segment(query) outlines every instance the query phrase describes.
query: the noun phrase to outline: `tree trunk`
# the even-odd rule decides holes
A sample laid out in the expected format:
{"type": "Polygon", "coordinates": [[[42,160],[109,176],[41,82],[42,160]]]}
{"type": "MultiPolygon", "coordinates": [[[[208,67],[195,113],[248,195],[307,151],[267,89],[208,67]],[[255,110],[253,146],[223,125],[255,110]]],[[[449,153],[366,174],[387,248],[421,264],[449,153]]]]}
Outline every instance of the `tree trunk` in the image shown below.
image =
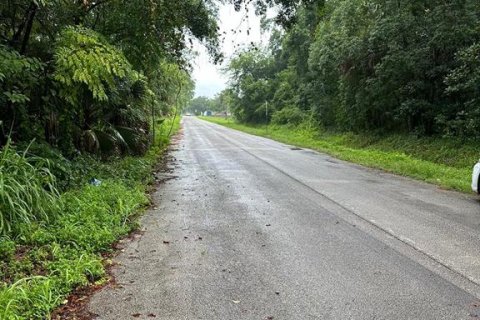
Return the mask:
{"type": "Polygon", "coordinates": [[[26,22],[26,26],[21,47],[20,52],[23,55],[25,53],[28,42],[29,41],[32,28],[34,19],[37,11],[38,10],[38,6],[33,1],[30,6],[29,11],[26,22]]]}

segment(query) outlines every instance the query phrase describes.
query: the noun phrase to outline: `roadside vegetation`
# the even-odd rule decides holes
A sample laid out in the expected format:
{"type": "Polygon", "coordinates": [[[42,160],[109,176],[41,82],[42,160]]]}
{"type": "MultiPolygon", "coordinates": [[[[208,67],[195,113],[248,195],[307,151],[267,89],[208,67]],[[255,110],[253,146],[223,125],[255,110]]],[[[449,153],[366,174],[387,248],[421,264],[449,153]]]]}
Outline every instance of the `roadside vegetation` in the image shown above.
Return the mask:
{"type": "Polygon", "coordinates": [[[202,1],[105,1],[8,0],[0,2],[0,319],[48,319],[52,310],[61,304],[74,288],[105,280],[105,263],[102,254],[112,252],[112,244],[136,228],[135,217],[150,203],[146,191],[152,180],[153,167],[167,145],[170,137],[178,128],[179,114],[193,94],[194,85],[191,76],[189,40],[196,39],[208,48],[213,59],[219,58],[215,7],[202,1]]]}
{"type": "Polygon", "coordinates": [[[450,2],[441,1],[287,0],[211,0],[153,1],[85,0],[6,0],[0,2],[0,319],[45,319],[73,288],[105,279],[101,253],[111,250],[111,244],[134,228],[134,218],[148,202],[145,191],[152,178],[151,170],[178,124],[178,116],[192,99],[194,84],[190,76],[195,41],[206,48],[214,62],[223,60],[219,48],[223,35],[217,23],[218,8],[223,4],[249,13],[249,4],[254,3],[256,13],[265,14],[268,7],[275,5],[276,17],[264,16],[262,26],[271,31],[271,40],[266,47],[241,49],[229,62],[230,86],[211,101],[199,97],[187,109],[196,114],[209,109],[224,114],[231,113],[242,125],[227,123],[260,135],[263,129],[257,125],[271,124],[270,135],[287,142],[316,148],[346,159],[417,177],[459,190],[466,190],[467,165],[477,159],[474,142],[480,135],[480,62],[479,5],[473,0],[450,2]]]}
{"type": "Polygon", "coordinates": [[[386,135],[361,134],[328,132],[306,124],[292,126],[284,125],[267,125],[242,124],[230,119],[214,117],[202,117],[202,119],[234,129],[252,134],[270,138],[281,142],[324,152],[340,159],[364,165],[369,167],[381,169],[397,174],[414,178],[438,185],[445,188],[465,192],[471,192],[470,183],[472,164],[478,154],[477,144],[473,143],[466,143],[450,138],[434,138],[428,137],[420,138],[398,134],[386,135]]]}
{"type": "MultiPolygon", "coordinates": [[[[104,280],[104,262],[101,254],[111,251],[111,244],[135,228],[135,217],[148,203],[147,186],[152,180],[152,168],[178,126],[179,115],[193,95],[194,84],[190,76],[195,43],[204,46],[215,63],[221,60],[220,44],[221,34],[217,21],[219,4],[232,5],[237,11],[248,5],[244,0],[212,1],[195,0],[165,1],[74,0],[70,1],[44,0],[6,0],[0,2],[0,319],[48,319],[52,310],[76,287],[104,280]]],[[[280,0],[279,18],[293,10],[298,1],[280,0]]],[[[255,2],[259,13],[264,12],[273,1],[262,0],[255,2]]]]}
{"type": "Polygon", "coordinates": [[[480,7],[472,0],[446,2],[437,0],[421,1],[392,1],[335,0],[331,1],[308,1],[301,5],[288,25],[280,27],[276,24],[270,24],[272,36],[268,46],[244,49],[231,59],[227,69],[231,83],[224,93],[230,111],[241,123],[256,123],[297,124],[306,121],[324,129],[345,132],[367,132],[382,135],[393,133],[406,133],[421,137],[457,137],[461,141],[480,137],[480,92],[477,85],[480,80],[480,34],[479,29],[480,7]]]}
{"type": "MultiPolygon", "coordinates": [[[[238,123],[226,123],[218,119],[210,120],[256,134],[265,135],[265,124],[269,124],[269,135],[275,139],[324,151],[344,159],[410,176],[458,190],[469,191],[470,170],[480,157],[478,140],[480,136],[480,59],[480,8],[474,0],[444,2],[437,0],[421,1],[411,0],[401,1],[391,0],[383,1],[343,0],[321,1],[312,0],[300,3],[286,20],[263,24],[272,33],[269,43],[261,47],[255,46],[241,50],[230,60],[226,72],[230,78],[228,87],[214,99],[202,105],[228,111],[238,123]]],[[[198,109],[198,100],[192,102],[191,107],[198,109]]]]}
{"type": "Polygon", "coordinates": [[[153,182],[153,170],[169,141],[168,133],[173,124],[172,134],[179,129],[179,118],[166,120],[158,129],[156,143],[142,156],[131,156],[101,161],[92,156],[82,156],[69,161],[60,155],[47,159],[31,155],[29,149],[21,152],[11,145],[5,146],[0,153],[0,227],[0,319],[47,319],[54,308],[62,304],[70,291],[77,287],[105,281],[105,268],[108,263],[102,255],[113,251],[112,244],[136,228],[136,218],[149,203],[147,195],[148,185],[153,182]],[[69,177],[69,181],[57,179],[58,176],[69,177]]]}

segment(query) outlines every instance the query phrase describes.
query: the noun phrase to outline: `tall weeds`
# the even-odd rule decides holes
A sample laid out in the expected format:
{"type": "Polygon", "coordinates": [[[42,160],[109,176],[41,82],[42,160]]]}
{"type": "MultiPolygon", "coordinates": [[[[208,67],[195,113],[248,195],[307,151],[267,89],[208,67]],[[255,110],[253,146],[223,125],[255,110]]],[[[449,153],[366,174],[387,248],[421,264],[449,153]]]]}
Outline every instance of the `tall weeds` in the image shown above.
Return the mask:
{"type": "Polygon", "coordinates": [[[27,151],[18,153],[9,141],[0,151],[0,235],[15,235],[16,228],[22,224],[37,221],[48,221],[54,213],[59,212],[59,193],[55,184],[55,178],[48,168],[49,165],[48,160],[37,158],[31,159],[26,157],[27,151]]]}

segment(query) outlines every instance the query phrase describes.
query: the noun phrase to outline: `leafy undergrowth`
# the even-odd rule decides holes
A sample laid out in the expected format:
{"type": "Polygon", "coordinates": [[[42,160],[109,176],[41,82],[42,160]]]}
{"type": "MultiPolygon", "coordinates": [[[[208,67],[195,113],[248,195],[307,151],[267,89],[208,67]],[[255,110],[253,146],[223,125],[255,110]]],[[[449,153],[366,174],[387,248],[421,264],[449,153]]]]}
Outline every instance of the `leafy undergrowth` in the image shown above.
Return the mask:
{"type": "Polygon", "coordinates": [[[335,133],[318,131],[303,125],[297,127],[281,126],[268,126],[268,132],[266,126],[256,126],[240,124],[228,119],[212,117],[202,117],[202,119],[251,134],[262,136],[286,143],[302,147],[314,149],[334,156],[338,158],[371,167],[385,170],[397,174],[414,178],[438,185],[444,188],[470,193],[470,183],[472,166],[478,160],[480,152],[473,142],[465,142],[444,138],[417,138],[412,136],[400,135],[379,136],[373,135],[361,135],[349,133],[335,133]]]}
{"type": "MultiPolygon", "coordinates": [[[[147,184],[153,181],[152,170],[169,141],[168,134],[171,122],[166,121],[158,130],[155,145],[144,157],[129,157],[103,162],[91,157],[79,157],[73,161],[29,157],[9,146],[0,152],[0,218],[2,222],[0,242],[0,319],[48,319],[52,310],[64,302],[67,295],[76,287],[105,282],[105,262],[101,255],[112,251],[112,244],[136,228],[136,217],[149,202],[146,192],[147,184]],[[48,167],[59,176],[68,175],[70,179],[59,181],[60,192],[48,167]],[[87,183],[92,177],[102,181],[99,186],[87,183]],[[4,171],[15,166],[16,170],[4,171]]],[[[179,129],[179,119],[173,123],[173,133],[179,129]]]]}

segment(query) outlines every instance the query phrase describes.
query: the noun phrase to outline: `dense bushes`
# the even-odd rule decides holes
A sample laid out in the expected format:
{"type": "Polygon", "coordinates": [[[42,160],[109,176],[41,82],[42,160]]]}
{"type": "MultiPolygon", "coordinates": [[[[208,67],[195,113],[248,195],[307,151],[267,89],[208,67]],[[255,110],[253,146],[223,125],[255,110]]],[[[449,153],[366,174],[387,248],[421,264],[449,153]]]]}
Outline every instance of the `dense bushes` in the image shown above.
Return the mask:
{"type": "Polygon", "coordinates": [[[178,129],[179,123],[178,117],[175,121],[167,120],[157,130],[156,144],[142,157],[131,156],[103,161],[90,155],[79,156],[72,161],[68,160],[56,151],[41,144],[32,143],[26,151],[19,151],[23,147],[8,144],[0,152],[0,217],[5,221],[0,238],[0,319],[47,319],[52,309],[62,304],[69,292],[76,287],[105,280],[104,262],[100,254],[111,251],[112,243],[136,228],[135,217],[149,202],[145,194],[147,184],[153,181],[152,168],[169,140],[168,132],[173,125],[173,133],[178,129]],[[102,181],[100,185],[89,184],[92,177],[102,181]],[[57,181],[61,187],[62,193],[55,188],[57,181]]]}
{"type": "Polygon", "coordinates": [[[295,107],[307,114],[314,113],[315,122],[325,127],[343,131],[406,132],[421,136],[454,136],[462,138],[480,136],[480,93],[478,86],[480,63],[478,58],[480,38],[480,8],[476,1],[420,1],[335,0],[304,3],[296,13],[294,23],[284,30],[274,30],[269,49],[259,51],[254,48],[241,53],[231,61],[229,68],[232,80],[230,108],[240,121],[255,123],[267,120],[263,115],[257,113],[258,108],[267,101],[278,110],[288,107],[295,107]]]}
{"type": "Polygon", "coordinates": [[[297,108],[287,108],[289,107],[276,111],[273,115],[271,120],[273,124],[284,125],[298,125],[304,121],[305,120],[305,116],[303,112],[299,109],[297,108]]]}
{"type": "Polygon", "coordinates": [[[186,39],[197,38],[210,49],[213,57],[218,55],[216,48],[218,34],[214,6],[194,0],[175,2],[137,0],[128,2],[106,1],[85,1],[61,2],[55,1],[7,0],[0,3],[0,147],[10,138],[16,143],[28,142],[33,139],[53,146],[70,158],[82,151],[110,156],[130,154],[140,155],[146,151],[152,140],[151,126],[155,120],[174,114],[192,94],[193,86],[188,70],[188,63],[184,56],[186,52],[186,39]]]}

